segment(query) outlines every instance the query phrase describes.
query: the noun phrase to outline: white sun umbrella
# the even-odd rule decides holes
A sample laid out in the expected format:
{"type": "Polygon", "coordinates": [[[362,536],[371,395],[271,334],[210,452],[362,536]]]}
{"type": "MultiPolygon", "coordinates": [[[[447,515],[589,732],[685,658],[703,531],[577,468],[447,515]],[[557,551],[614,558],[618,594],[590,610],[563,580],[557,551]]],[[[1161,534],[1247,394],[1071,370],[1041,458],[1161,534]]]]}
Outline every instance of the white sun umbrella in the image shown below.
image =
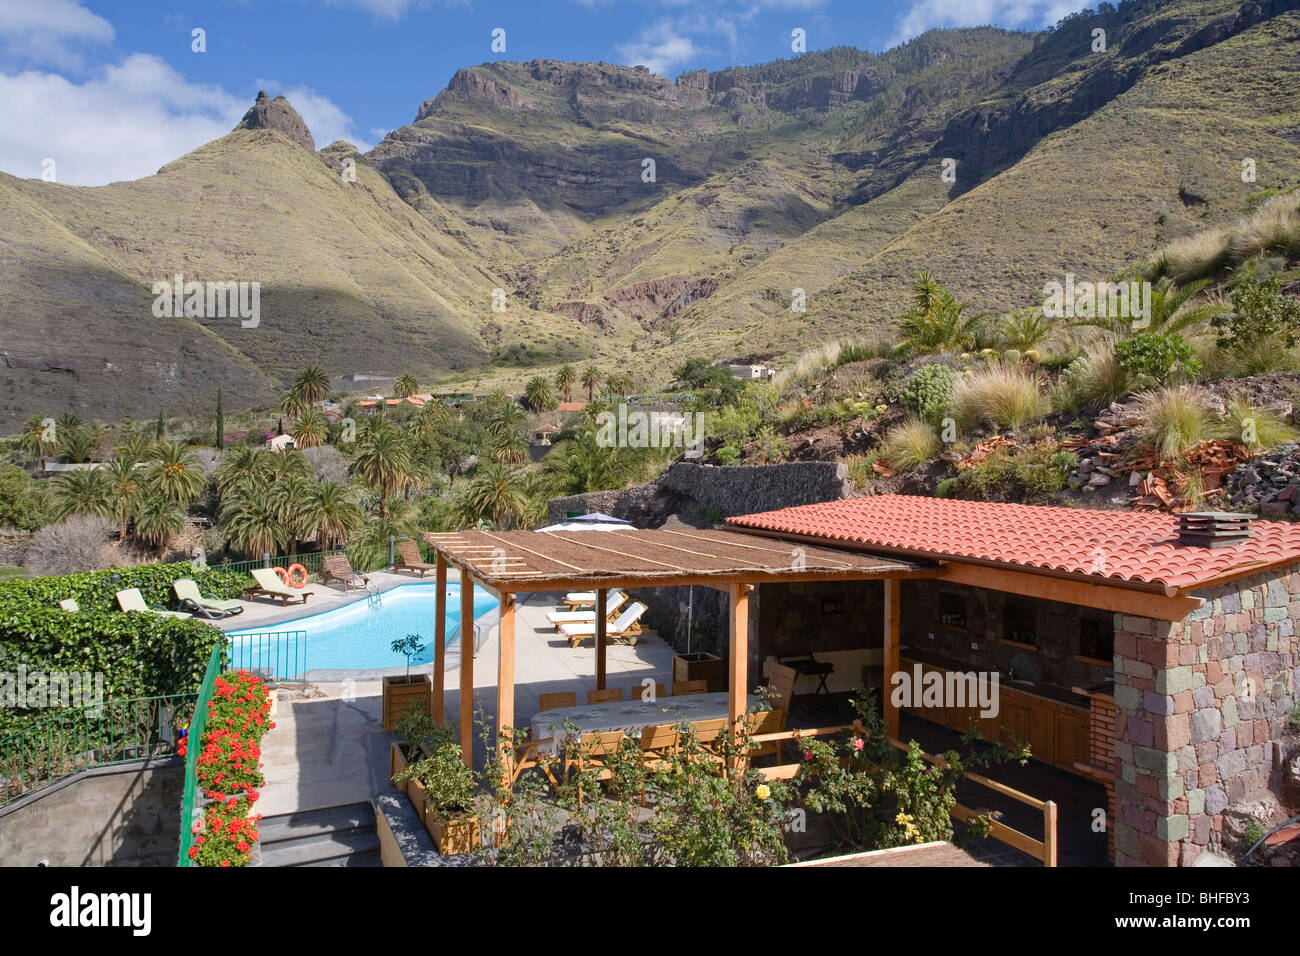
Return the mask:
{"type": "Polygon", "coordinates": [[[631,522],[601,513],[590,513],[585,515],[571,517],[560,523],[537,529],[541,531],[614,530],[633,527],[631,522]]]}

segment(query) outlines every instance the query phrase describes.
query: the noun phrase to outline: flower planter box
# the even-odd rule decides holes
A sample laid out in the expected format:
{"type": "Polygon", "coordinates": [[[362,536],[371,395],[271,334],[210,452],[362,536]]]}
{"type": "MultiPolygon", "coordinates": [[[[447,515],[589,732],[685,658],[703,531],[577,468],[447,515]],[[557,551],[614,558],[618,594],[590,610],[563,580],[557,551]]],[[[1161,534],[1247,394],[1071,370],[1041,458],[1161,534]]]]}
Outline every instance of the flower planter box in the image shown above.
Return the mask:
{"type": "Polygon", "coordinates": [[[708,653],[676,654],[673,659],[673,683],[695,680],[706,680],[709,693],[725,692],[727,688],[726,662],[720,657],[708,653]]]}
{"type": "Polygon", "coordinates": [[[396,722],[402,711],[413,702],[422,703],[424,714],[431,714],[432,686],[429,675],[412,675],[408,678],[404,676],[383,677],[382,685],[382,705],[383,723],[385,730],[391,731],[396,730],[396,722]]]}
{"type": "Polygon", "coordinates": [[[481,845],[481,837],[478,817],[471,814],[463,814],[443,820],[436,811],[430,810],[425,816],[425,826],[434,840],[440,854],[444,856],[465,853],[478,849],[481,845]]]}
{"type": "Polygon", "coordinates": [[[393,741],[390,746],[390,771],[389,775],[390,779],[400,771],[406,769],[409,764],[406,749],[408,745],[403,742],[393,741]]]}

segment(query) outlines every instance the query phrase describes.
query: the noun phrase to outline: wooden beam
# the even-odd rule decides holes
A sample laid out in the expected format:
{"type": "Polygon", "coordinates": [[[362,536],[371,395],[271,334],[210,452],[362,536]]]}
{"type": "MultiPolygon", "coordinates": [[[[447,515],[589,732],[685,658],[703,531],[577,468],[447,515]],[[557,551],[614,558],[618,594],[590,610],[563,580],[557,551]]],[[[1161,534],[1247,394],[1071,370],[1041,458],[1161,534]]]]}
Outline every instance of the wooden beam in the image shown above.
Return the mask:
{"type": "Polygon", "coordinates": [[[473,769],[473,729],[474,646],[473,613],[474,582],[471,576],[462,571],[460,587],[460,657],[459,726],[462,757],[467,767],[473,769]]]}
{"type": "Polygon", "coordinates": [[[435,583],[436,587],[435,606],[435,640],[433,686],[433,718],[438,725],[444,724],[445,711],[446,609],[447,562],[439,551],[435,559],[435,583]]]}
{"type": "Polygon", "coordinates": [[[1202,599],[1189,597],[1169,597],[1162,593],[1093,583],[1078,580],[963,563],[949,562],[941,568],[935,579],[986,589],[1005,592],[1079,606],[1091,607],[1111,612],[1168,621],[1180,621],[1203,604],[1202,599]]]}
{"type": "Polygon", "coordinates": [[[935,577],[938,569],[887,570],[865,569],[853,571],[761,571],[714,574],[695,572],[684,574],[670,574],[629,572],[615,575],[603,575],[597,578],[576,576],[556,577],[545,575],[494,576],[467,562],[460,561],[448,554],[447,561],[465,573],[487,576],[479,578],[479,586],[496,594],[529,592],[587,591],[602,587],[609,589],[617,588],[703,586],[726,591],[736,584],[839,582],[870,581],[892,578],[906,579],[935,577]]]}
{"type": "Polygon", "coordinates": [[[596,593],[595,616],[595,645],[596,649],[595,690],[606,690],[607,659],[607,589],[597,589],[596,593]]]}
{"type": "Polygon", "coordinates": [[[883,666],[882,702],[885,733],[890,738],[897,738],[899,730],[899,714],[892,701],[893,675],[900,670],[900,600],[901,586],[899,580],[887,580],[882,583],[884,587],[883,666]]]}
{"type": "Polygon", "coordinates": [[[497,692],[497,714],[498,746],[501,752],[503,771],[509,775],[513,775],[512,759],[514,751],[511,734],[514,724],[515,670],[515,633],[516,603],[513,595],[505,595],[500,599],[497,692]]]}
{"type": "Polygon", "coordinates": [[[728,668],[728,719],[734,733],[741,729],[740,721],[746,711],[747,704],[748,622],[748,610],[749,588],[741,583],[732,586],[729,593],[729,626],[730,630],[728,668]]]}

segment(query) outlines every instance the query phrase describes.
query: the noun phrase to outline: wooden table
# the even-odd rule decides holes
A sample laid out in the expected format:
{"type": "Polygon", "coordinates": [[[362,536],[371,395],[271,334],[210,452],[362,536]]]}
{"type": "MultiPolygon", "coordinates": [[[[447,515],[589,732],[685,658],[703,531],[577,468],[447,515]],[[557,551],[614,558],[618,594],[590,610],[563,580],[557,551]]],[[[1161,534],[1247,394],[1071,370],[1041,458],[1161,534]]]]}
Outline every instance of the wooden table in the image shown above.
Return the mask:
{"type": "MultiPolygon", "coordinates": [[[[532,740],[554,739],[550,753],[559,753],[569,735],[598,731],[622,730],[630,735],[639,737],[641,728],[648,726],[695,722],[729,718],[729,696],[724,692],[661,698],[652,702],[640,700],[620,701],[542,711],[531,717],[532,740]],[[576,730],[567,729],[566,723],[576,726],[576,730]]],[[[749,694],[746,704],[747,711],[759,705],[758,697],[749,694]]]]}

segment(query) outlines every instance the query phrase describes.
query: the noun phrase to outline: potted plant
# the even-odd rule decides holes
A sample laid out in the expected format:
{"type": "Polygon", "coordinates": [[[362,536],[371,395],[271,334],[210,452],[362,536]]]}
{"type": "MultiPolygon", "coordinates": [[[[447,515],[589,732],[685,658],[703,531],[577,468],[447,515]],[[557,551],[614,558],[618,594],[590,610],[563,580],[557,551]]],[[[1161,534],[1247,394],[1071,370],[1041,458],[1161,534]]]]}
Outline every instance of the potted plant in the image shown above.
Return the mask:
{"type": "Polygon", "coordinates": [[[451,738],[447,728],[439,728],[429,754],[394,775],[394,783],[405,785],[441,855],[452,855],[471,851],[482,844],[478,819],[473,807],[477,789],[474,772],[463,763],[459,745],[451,738]]]}
{"type": "Polygon", "coordinates": [[[718,656],[707,653],[676,654],[673,659],[673,682],[682,682],[696,680],[706,680],[709,692],[719,692],[727,690],[726,662],[718,656]]]}
{"type": "Polygon", "coordinates": [[[391,731],[396,730],[399,716],[412,703],[420,704],[424,714],[431,714],[432,685],[428,674],[410,675],[411,660],[424,649],[425,645],[420,634],[408,634],[403,638],[395,640],[390,645],[392,650],[406,657],[406,673],[402,676],[384,676],[382,684],[382,709],[384,729],[391,731]]]}
{"type": "Polygon", "coordinates": [[[402,786],[423,820],[424,809],[423,786],[418,780],[405,775],[400,782],[396,777],[412,764],[430,755],[436,747],[448,742],[455,743],[457,739],[455,725],[440,727],[434,722],[433,718],[424,712],[420,704],[416,702],[408,705],[399,716],[396,729],[402,739],[392,742],[390,754],[390,777],[396,785],[402,786]]]}

